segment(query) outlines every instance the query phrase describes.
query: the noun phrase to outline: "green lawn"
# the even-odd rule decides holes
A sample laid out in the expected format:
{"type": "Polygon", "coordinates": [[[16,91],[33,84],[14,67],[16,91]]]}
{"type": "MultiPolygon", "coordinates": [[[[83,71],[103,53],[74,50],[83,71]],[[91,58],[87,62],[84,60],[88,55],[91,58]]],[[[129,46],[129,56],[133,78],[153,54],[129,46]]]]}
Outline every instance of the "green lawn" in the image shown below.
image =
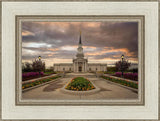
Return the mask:
{"type": "Polygon", "coordinates": [[[45,72],[43,73],[48,75],[51,74],[55,74],[55,72],[45,72]]]}

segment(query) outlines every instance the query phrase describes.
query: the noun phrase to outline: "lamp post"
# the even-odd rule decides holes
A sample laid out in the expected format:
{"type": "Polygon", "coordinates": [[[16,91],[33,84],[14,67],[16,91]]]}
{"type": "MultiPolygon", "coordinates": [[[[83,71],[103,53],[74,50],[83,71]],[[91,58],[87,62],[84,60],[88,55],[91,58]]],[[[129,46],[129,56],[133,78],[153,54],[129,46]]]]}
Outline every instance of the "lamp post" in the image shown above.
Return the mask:
{"type": "MultiPolygon", "coordinates": [[[[38,57],[39,61],[39,65],[40,64],[41,58],[41,56],[38,57]]],[[[39,75],[41,78],[40,70],[39,68],[39,75]]]]}
{"type": "Polygon", "coordinates": [[[38,57],[39,61],[41,60],[41,56],[38,57]]]}
{"type": "Polygon", "coordinates": [[[122,78],[123,76],[123,64],[124,56],[123,53],[121,57],[122,61],[121,68],[122,74],[122,78]]]}

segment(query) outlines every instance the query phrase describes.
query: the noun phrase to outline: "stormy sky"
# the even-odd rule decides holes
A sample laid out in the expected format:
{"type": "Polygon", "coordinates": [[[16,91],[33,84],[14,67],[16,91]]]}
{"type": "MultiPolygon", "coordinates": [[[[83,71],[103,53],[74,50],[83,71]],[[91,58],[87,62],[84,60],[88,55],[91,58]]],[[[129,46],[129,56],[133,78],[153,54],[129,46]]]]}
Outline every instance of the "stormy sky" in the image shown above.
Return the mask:
{"type": "Polygon", "coordinates": [[[77,50],[80,33],[81,30],[82,34],[82,41],[84,53],[85,57],[88,58],[88,63],[98,63],[96,62],[112,64],[119,60],[123,53],[127,59],[132,62],[138,62],[138,22],[30,22],[26,22],[22,22],[22,62],[30,62],[39,56],[42,56],[42,60],[45,61],[47,67],[51,66],[55,63],[71,63],[76,54],[77,50]]]}

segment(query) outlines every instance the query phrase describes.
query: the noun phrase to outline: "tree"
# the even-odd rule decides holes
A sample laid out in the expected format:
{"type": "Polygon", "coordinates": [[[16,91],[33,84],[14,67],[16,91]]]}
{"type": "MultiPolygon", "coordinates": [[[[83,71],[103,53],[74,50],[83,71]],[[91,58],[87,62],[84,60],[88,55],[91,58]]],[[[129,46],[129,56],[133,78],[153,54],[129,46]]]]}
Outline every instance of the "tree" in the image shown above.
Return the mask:
{"type": "Polygon", "coordinates": [[[31,72],[32,70],[32,64],[28,62],[26,62],[22,64],[22,72],[31,72]]]}
{"type": "Polygon", "coordinates": [[[43,62],[40,60],[35,59],[35,61],[33,61],[32,65],[33,71],[38,72],[45,71],[45,62],[43,62]]]}
{"type": "Polygon", "coordinates": [[[123,71],[121,70],[125,71],[130,67],[131,63],[128,62],[128,60],[123,60],[123,62],[121,61],[116,62],[115,65],[117,71],[123,71]]]}

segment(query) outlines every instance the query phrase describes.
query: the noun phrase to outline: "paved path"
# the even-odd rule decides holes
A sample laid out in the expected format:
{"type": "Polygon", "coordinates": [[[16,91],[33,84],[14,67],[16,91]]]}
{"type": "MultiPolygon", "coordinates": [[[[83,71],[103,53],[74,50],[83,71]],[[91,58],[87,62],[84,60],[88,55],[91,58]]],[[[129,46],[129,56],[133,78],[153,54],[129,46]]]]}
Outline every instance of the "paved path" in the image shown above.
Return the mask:
{"type": "Polygon", "coordinates": [[[84,100],[103,99],[136,99],[138,98],[138,94],[135,92],[126,88],[119,86],[116,84],[111,83],[101,78],[95,78],[97,77],[93,74],[91,73],[80,73],[82,74],[76,73],[68,73],[65,77],[58,80],[49,84],[33,89],[22,93],[22,98],[25,99],[41,99],[41,100],[45,99],[64,100],[62,99],[75,100],[80,99],[84,100]],[[79,96],[80,95],[65,94],[59,90],[64,86],[64,85],[74,77],[76,77],[77,76],[83,76],[87,78],[95,84],[96,86],[100,88],[100,92],[95,93],[95,94],[79,96]]]}

